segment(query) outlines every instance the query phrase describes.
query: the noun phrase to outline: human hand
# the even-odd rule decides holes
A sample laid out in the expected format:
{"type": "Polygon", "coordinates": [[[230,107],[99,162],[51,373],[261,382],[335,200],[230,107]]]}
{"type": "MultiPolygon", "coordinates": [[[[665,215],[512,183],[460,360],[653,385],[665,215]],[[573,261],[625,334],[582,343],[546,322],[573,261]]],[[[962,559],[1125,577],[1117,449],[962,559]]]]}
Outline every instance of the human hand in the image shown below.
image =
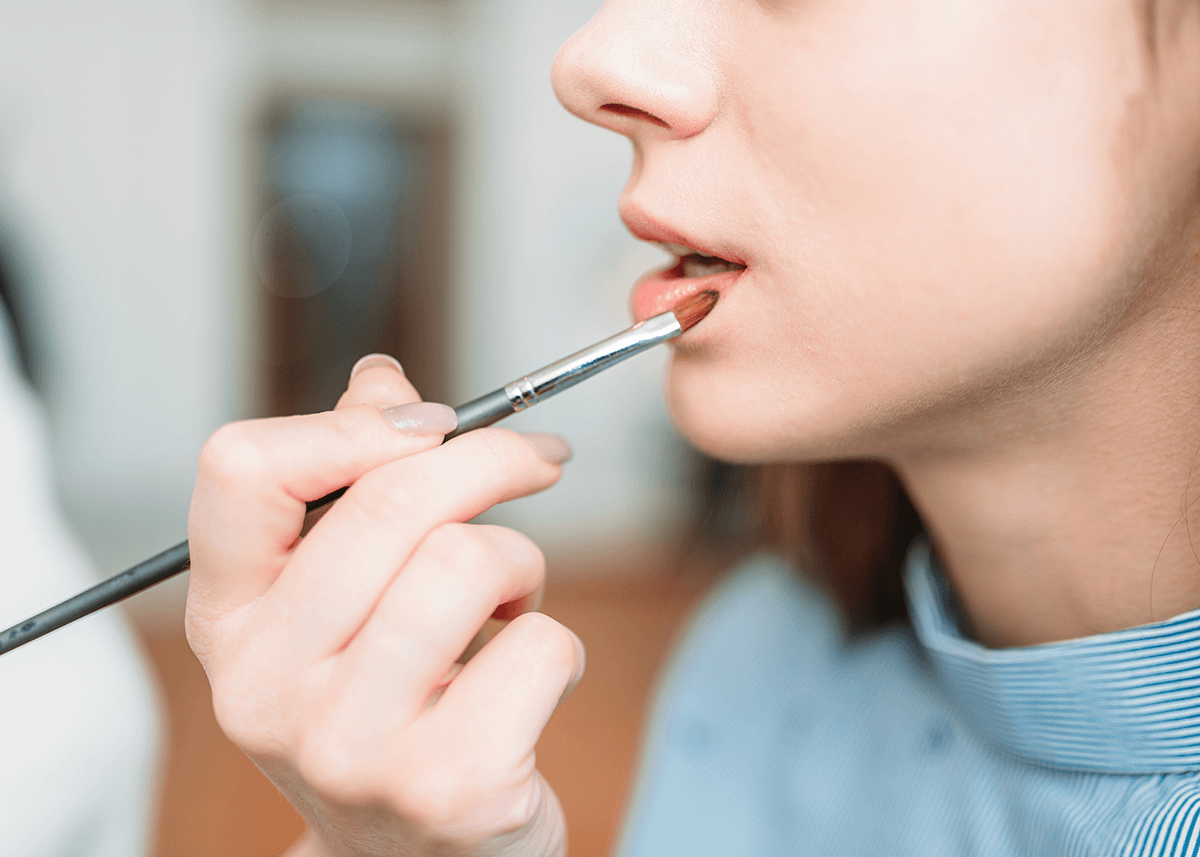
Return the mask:
{"type": "Polygon", "coordinates": [[[426,433],[406,434],[391,425],[380,408],[420,400],[401,372],[378,360],[354,375],[336,410],[328,413],[230,424],[212,435],[201,456],[189,522],[192,568],[186,622],[188,637],[212,684],[214,711],[223,730],[260,767],[311,826],[296,855],[561,855],[565,850],[565,824],[557,799],[534,765],[534,745],[550,715],[583,671],[583,649],[574,634],[536,609],[544,580],[544,557],[527,538],[506,528],[463,523],[498,502],[542,490],[555,482],[569,450],[560,439],[491,429],[470,432],[439,446],[446,425],[425,426],[426,433]],[[455,663],[489,616],[513,619],[464,666],[455,663]],[[349,483],[351,487],[302,538],[306,503],[349,483]]]}

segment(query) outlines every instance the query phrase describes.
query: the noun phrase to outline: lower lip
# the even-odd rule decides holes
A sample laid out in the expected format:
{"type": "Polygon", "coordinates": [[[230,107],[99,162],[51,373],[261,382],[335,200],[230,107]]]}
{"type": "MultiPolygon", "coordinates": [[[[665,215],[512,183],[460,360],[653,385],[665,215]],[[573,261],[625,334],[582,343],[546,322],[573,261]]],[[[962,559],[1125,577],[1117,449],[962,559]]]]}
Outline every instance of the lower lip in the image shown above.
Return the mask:
{"type": "Polygon", "coordinates": [[[732,270],[700,277],[681,277],[677,267],[653,272],[640,279],[633,290],[631,301],[634,318],[639,322],[673,308],[683,301],[702,291],[715,290],[722,294],[744,274],[746,269],[732,270]]]}

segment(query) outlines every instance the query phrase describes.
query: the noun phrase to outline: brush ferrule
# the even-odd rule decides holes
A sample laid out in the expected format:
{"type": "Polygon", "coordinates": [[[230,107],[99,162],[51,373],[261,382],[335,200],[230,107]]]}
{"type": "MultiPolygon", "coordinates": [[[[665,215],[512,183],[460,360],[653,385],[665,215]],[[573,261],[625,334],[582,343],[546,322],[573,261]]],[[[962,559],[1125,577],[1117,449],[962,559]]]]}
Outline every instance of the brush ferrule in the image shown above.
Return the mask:
{"type": "Polygon", "coordinates": [[[514,411],[520,411],[536,403],[540,399],[537,391],[530,376],[526,376],[521,379],[505,386],[504,391],[510,402],[514,411]]]}
{"type": "Polygon", "coordinates": [[[551,395],[576,384],[598,371],[682,333],[682,329],[673,312],[667,311],[637,324],[623,332],[534,372],[505,386],[504,391],[514,411],[520,411],[551,395]]]}

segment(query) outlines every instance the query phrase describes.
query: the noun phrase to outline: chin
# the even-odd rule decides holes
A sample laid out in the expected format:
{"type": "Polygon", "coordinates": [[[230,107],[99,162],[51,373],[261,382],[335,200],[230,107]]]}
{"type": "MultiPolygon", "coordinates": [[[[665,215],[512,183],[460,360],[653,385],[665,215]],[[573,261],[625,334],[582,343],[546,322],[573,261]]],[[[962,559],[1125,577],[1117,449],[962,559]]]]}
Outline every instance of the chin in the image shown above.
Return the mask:
{"type": "Polygon", "coordinates": [[[681,416],[672,405],[671,410],[672,420],[683,437],[695,448],[714,459],[734,464],[758,464],[780,459],[778,454],[772,454],[772,450],[766,449],[757,439],[740,432],[740,427],[724,425],[718,420],[711,419],[711,414],[700,420],[691,419],[686,415],[681,416]]]}
{"type": "Polygon", "coordinates": [[[711,362],[676,358],[669,365],[666,388],[667,410],[680,433],[699,450],[714,458],[736,464],[810,462],[883,457],[877,429],[868,415],[858,410],[863,404],[839,394],[829,386],[797,379],[792,387],[782,392],[757,372],[737,371],[711,362]]]}
{"type": "Polygon", "coordinates": [[[792,432],[784,430],[787,423],[777,403],[762,399],[746,389],[745,385],[723,373],[673,361],[668,374],[666,390],[667,407],[672,420],[682,435],[699,450],[714,458],[732,463],[751,464],[785,460],[800,460],[792,432]]]}

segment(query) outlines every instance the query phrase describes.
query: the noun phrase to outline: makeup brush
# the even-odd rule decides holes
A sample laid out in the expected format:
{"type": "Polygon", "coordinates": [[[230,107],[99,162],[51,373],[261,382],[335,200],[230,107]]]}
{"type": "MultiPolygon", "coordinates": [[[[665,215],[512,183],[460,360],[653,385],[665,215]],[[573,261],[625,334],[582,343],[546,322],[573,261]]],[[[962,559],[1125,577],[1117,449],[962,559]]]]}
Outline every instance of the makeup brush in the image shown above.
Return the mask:
{"type": "MultiPolygon", "coordinates": [[[[718,292],[703,291],[682,301],[673,309],[647,319],[616,335],[523,377],[495,391],[456,408],[459,426],[445,440],[471,430],[487,426],[552,396],[627,358],[687,331],[708,315],[717,302],[718,292]]],[[[77,619],[122,600],[189,568],[190,556],[188,543],[184,541],[0,633],[0,654],[4,654],[77,619]]],[[[311,513],[328,505],[344,494],[347,489],[342,488],[307,504],[307,512],[311,513]]]]}

